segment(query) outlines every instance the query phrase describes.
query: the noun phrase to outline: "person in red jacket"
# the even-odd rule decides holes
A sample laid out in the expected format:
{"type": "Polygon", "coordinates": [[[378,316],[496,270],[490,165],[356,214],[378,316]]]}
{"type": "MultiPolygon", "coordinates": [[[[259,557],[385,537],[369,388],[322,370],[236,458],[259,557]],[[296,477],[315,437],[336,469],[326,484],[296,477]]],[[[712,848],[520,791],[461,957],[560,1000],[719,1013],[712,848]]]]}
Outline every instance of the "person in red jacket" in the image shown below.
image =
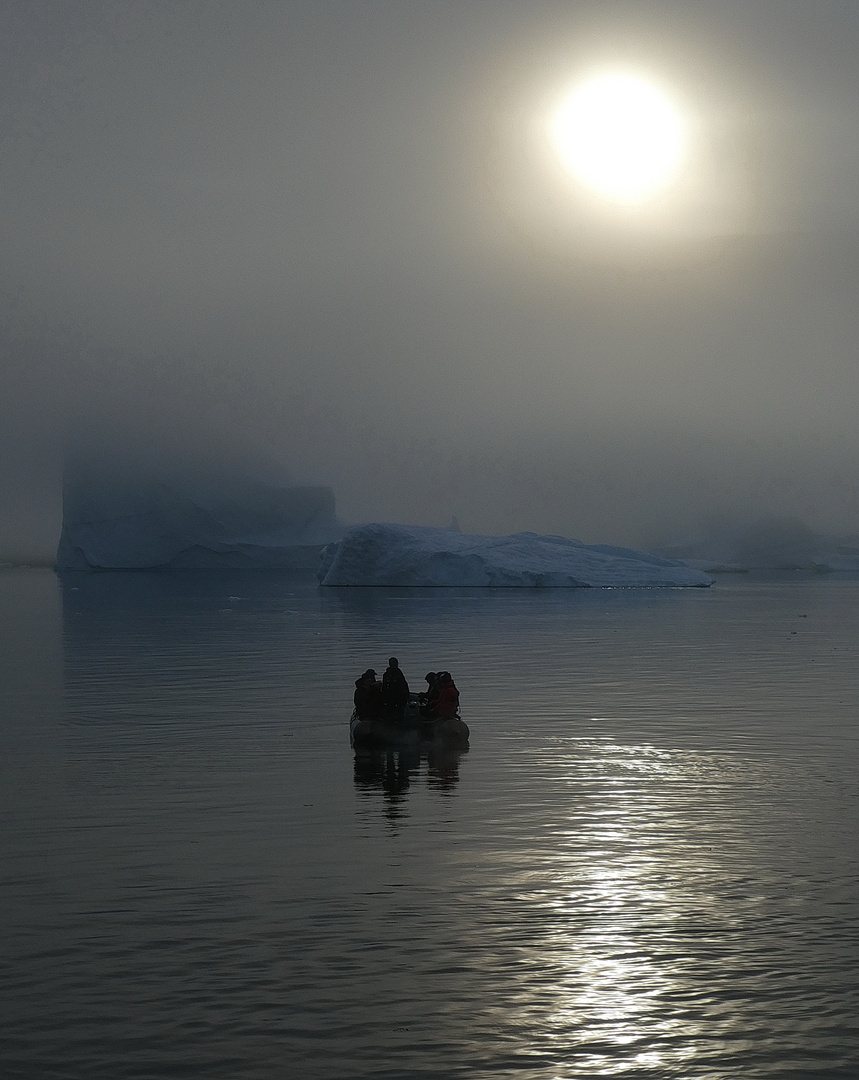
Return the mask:
{"type": "Polygon", "coordinates": [[[438,716],[444,718],[457,716],[459,709],[459,693],[449,672],[444,671],[438,674],[439,693],[435,705],[435,711],[438,716]]]}

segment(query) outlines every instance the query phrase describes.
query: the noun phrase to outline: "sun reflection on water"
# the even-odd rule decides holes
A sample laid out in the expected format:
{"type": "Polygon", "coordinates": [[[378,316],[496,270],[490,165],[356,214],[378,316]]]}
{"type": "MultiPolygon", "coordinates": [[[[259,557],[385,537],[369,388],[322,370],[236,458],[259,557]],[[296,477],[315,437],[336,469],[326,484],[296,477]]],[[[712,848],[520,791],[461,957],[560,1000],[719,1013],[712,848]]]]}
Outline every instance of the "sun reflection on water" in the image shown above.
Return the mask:
{"type": "Polygon", "coordinates": [[[532,1053],[556,1059],[559,1078],[587,1075],[685,1076],[690,1059],[701,1056],[702,1044],[716,1033],[728,1042],[740,1036],[715,1001],[706,954],[700,947],[698,934],[720,918],[717,896],[726,869],[725,852],[730,850],[731,823],[722,803],[714,804],[711,797],[743,771],[743,763],[720,755],[591,741],[567,759],[569,800],[564,819],[557,819],[534,854],[543,888],[531,876],[529,893],[545,914],[536,958],[542,976],[521,995],[519,1005],[530,1016],[532,1053]],[[724,846],[715,841],[714,827],[723,835],[724,846]]]}

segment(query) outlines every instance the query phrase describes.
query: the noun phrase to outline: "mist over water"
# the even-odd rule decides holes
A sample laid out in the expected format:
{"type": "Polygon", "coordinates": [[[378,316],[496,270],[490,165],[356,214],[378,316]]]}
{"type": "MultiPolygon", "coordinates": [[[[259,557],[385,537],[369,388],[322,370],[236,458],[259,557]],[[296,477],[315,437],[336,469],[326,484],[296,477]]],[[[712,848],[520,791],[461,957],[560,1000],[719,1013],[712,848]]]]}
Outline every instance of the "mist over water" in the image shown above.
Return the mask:
{"type": "Polygon", "coordinates": [[[252,0],[0,1],[0,678],[0,1072],[11,1080],[141,1080],[145,1077],[341,1080],[580,1080],[598,1075],[643,1080],[855,1080],[859,1066],[858,578],[837,574],[723,574],[710,590],[322,589],[303,574],[210,572],[55,574],[3,564],[53,561],[60,530],[63,463],[85,457],[160,483],[329,485],[342,522],[458,523],[468,533],[534,531],[754,566],[812,566],[819,551],[859,559],[856,284],[859,279],[859,10],[814,0],[528,0],[252,0]],[[561,90],[602,65],[633,69],[664,84],[690,121],[689,165],[675,187],[635,216],[612,210],[559,172],[542,121],[561,90]],[[414,688],[429,669],[453,671],[471,733],[470,749],[353,752],[347,726],[355,675],[395,653],[414,688]]]}
{"type": "Polygon", "coordinates": [[[310,3],[108,2],[91,7],[41,0],[0,6],[8,60],[0,77],[4,233],[0,314],[0,559],[51,558],[59,531],[62,452],[98,436],[107,449],[163,455],[181,472],[189,460],[266,458],[301,482],[333,486],[343,520],[444,524],[456,513],[466,531],[500,533],[525,529],[638,546],[682,538],[710,515],[774,513],[838,535],[858,531],[856,426],[857,134],[855,125],[857,17],[849,6],[808,3],[513,3],[310,3]],[[659,210],[665,231],[633,240],[630,225],[561,181],[535,135],[546,103],[581,71],[608,61],[652,72],[670,86],[696,124],[691,189],[659,210]]]}

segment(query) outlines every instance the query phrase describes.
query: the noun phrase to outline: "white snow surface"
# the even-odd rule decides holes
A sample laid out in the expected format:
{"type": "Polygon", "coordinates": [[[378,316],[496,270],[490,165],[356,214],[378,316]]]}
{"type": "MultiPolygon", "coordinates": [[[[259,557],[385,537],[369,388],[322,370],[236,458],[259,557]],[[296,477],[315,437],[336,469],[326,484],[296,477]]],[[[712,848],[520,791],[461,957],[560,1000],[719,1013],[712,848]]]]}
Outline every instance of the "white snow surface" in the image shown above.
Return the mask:
{"type": "Polygon", "coordinates": [[[672,587],[709,586],[713,580],[710,576],[679,561],[629,549],[604,545],[586,545],[579,541],[558,536],[521,533],[502,537],[469,535],[447,529],[389,524],[367,524],[350,529],[341,540],[324,547],[318,578],[323,586],[388,586],[601,587],[672,587]]]}

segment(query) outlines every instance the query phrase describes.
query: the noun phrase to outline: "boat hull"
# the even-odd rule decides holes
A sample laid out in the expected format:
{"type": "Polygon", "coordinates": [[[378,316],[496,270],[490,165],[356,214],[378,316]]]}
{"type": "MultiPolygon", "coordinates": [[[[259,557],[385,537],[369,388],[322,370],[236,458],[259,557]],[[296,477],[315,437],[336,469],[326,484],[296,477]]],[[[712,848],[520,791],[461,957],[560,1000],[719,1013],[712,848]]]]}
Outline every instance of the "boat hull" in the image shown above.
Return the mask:
{"type": "Polygon", "coordinates": [[[386,718],[370,719],[360,719],[353,713],[350,723],[350,741],[355,748],[384,746],[394,748],[418,747],[421,743],[432,742],[452,747],[464,747],[468,745],[470,732],[466,723],[459,717],[442,718],[427,720],[407,714],[403,720],[386,718]]]}

